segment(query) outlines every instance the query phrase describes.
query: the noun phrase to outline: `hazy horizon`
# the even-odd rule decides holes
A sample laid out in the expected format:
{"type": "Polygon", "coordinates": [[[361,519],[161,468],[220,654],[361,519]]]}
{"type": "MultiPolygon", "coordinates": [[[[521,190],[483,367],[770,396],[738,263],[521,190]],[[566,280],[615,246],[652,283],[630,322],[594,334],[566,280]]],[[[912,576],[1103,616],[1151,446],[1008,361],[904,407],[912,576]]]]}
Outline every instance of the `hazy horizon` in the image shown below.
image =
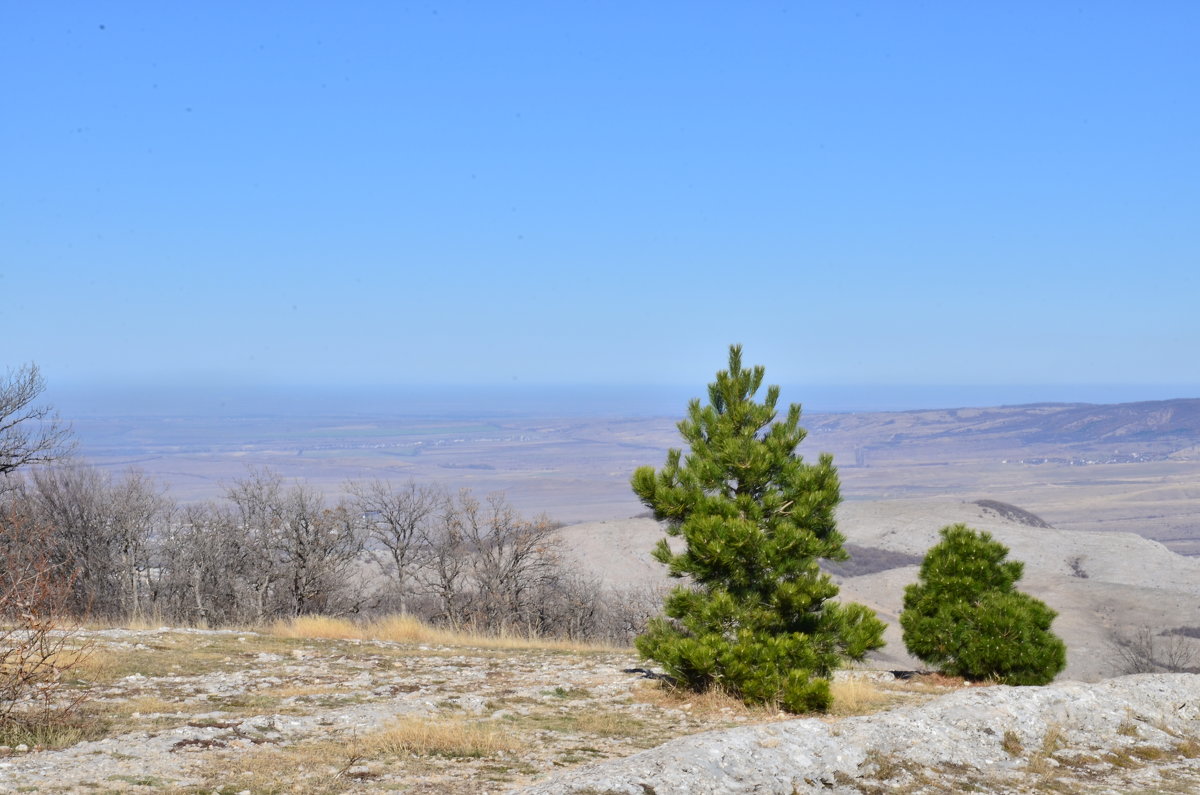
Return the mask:
{"type": "MultiPolygon", "coordinates": [[[[94,416],[414,416],[682,416],[691,397],[706,400],[706,385],[478,384],[403,386],[345,386],[213,384],[107,385],[48,385],[46,398],[64,418],[94,416]]],[[[1200,398],[1200,384],[1143,385],[1119,384],[985,385],[805,385],[781,384],[781,403],[800,402],[806,413],[829,413],[952,409],[1048,403],[1085,403],[1104,404],[1200,398]]]]}

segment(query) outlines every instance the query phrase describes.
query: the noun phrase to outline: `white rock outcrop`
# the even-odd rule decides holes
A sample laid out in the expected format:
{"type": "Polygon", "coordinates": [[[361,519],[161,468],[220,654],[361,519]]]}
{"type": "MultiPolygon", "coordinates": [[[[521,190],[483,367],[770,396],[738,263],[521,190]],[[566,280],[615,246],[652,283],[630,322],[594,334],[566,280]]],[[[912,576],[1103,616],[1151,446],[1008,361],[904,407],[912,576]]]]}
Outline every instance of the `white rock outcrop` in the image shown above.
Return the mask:
{"type": "Polygon", "coordinates": [[[1048,776],[1078,791],[1123,791],[1127,785],[1169,781],[1175,786],[1200,780],[1200,675],[1132,675],[1095,684],[1068,682],[1045,687],[984,687],[961,690],[924,705],[832,722],[808,718],[684,737],[633,756],[572,770],[523,791],[530,794],[573,793],[645,795],[751,793],[857,792],[887,789],[902,785],[912,791],[948,791],[957,785],[990,791],[1019,791],[1048,776]]]}

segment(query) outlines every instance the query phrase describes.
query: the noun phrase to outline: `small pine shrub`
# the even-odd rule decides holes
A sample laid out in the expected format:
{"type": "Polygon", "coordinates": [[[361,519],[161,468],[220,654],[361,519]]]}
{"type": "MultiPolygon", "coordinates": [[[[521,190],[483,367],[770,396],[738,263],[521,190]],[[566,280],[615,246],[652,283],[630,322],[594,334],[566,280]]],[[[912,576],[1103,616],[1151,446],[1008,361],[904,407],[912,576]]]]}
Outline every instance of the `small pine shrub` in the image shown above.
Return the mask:
{"type": "Polygon", "coordinates": [[[1022,562],[1006,560],[1009,550],[988,535],[959,524],[941,529],[942,541],[929,550],[922,564],[918,582],[906,588],[900,622],[907,651],[944,674],[977,681],[990,680],[1013,685],[1039,685],[1049,683],[1066,665],[1065,643],[1049,630],[1056,613],[1039,600],[1016,590],[1015,585],[1024,572],[1022,562]]]}
{"type": "Polygon", "coordinates": [[[791,404],[784,419],[777,419],[778,386],[769,386],[764,403],[753,400],[764,379],[763,367],[742,368],[740,346],[731,346],[728,368],[709,387],[709,405],[693,400],[678,427],[689,450],[671,449],[664,468],[640,467],[632,477],[632,489],[671,535],[685,541],[685,549],[676,555],[663,539],[653,554],[676,577],[689,577],[691,583],[675,588],[664,602],[665,617],[652,619],[635,644],[643,657],[658,661],[677,684],[700,693],[717,688],[750,704],[772,704],[792,713],[828,709],[832,700],[829,677],[846,660],[861,660],[869,651],[882,647],[884,625],[867,606],[834,601],[839,588],[819,567],[819,560],[845,561],[844,538],[836,529],[834,510],[840,499],[839,482],[830,455],[821,455],[816,463],[806,463],[795,450],[807,433],[799,425],[801,406],[791,404]]]}

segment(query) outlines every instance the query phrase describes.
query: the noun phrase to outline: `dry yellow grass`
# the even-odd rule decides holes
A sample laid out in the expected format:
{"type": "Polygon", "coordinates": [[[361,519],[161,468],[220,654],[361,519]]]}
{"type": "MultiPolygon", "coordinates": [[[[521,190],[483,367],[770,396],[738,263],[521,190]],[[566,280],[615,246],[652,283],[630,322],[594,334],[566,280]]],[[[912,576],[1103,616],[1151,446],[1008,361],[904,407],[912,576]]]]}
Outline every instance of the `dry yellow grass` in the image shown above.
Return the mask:
{"type": "Polygon", "coordinates": [[[144,615],[144,614],[127,620],[120,625],[123,628],[131,630],[148,631],[157,629],[171,624],[165,618],[158,614],[144,615]]]}
{"type": "Polygon", "coordinates": [[[572,652],[613,651],[628,651],[621,648],[577,641],[549,639],[510,634],[506,635],[492,635],[462,630],[458,631],[431,626],[410,615],[393,615],[380,618],[365,624],[357,624],[345,619],[312,615],[276,622],[268,630],[273,636],[289,638],[316,638],[354,640],[378,640],[395,642],[463,646],[503,650],[538,649],[572,652]]]}
{"type": "Polygon", "coordinates": [[[437,769],[429,766],[437,756],[453,760],[480,759],[522,751],[525,747],[512,734],[486,722],[452,718],[428,718],[410,717],[401,719],[385,729],[348,740],[301,742],[285,747],[263,747],[230,758],[221,766],[207,769],[202,773],[209,787],[219,791],[283,792],[328,795],[349,790],[359,792],[363,781],[369,781],[375,776],[356,772],[356,768],[377,761],[386,766],[398,760],[411,772],[437,769]]]}
{"type": "Polygon", "coordinates": [[[633,727],[639,723],[625,714],[610,710],[588,710],[573,714],[576,731],[606,737],[619,737],[628,735],[633,727]]]}
{"type": "Polygon", "coordinates": [[[1024,750],[1024,747],[1019,734],[1013,730],[1005,730],[1001,744],[1002,749],[1012,757],[1020,757],[1024,750]]]}
{"type": "Polygon", "coordinates": [[[344,791],[354,783],[343,776],[343,771],[358,758],[344,744],[325,742],[308,742],[281,748],[263,747],[228,759],[224,766],[207,768],[202,774],[214,790],[221,792],[249,791],[256,793],[295,793],[299,795],[326,795],[344,791]]]}
{"type": "Polygon", "coordinates": [[[81,669],[92,653],[89,648],[64,648],[45,651],[36,647],[22,647],[18,644],[11,648],[4,661],[0,665],[0,677],[15,681],[27,676],[33,675],[40,681],[57,681],[65,674],[81,669]]]}
{"type": "MultiPolygon", "coordinates": [[[[797,717],[781,711],[775,705],[747,706],[738,698],[716,688],[700,693],[659,683],[646,682],[637,692],[637,699],[660,707],[681,709],[697,717],[739,716],[754,722],[766,722],[797,717]]],[[[830,686],[833,701],[828,714],[838,717],[867,714],[886,708],[900,698],[897,694],[879,688],[875,683],[864,679],[851,678],[832,682],[830,686]]]]}
{"type": "Polygon", "coordinates": [[[453,633],[430,626],[410,615],[388,615],[370,622],[365,630],[375,639],[399,642],[422,643],[443,643],[448,638],[454,637],[453,633]]]}
{"type": "Polygon", "coordinates": [[[76,656],[71,669],[79,678],[91,680],[109,680],[119,668],[120,661],[116,653],[108,649],[92,648],[93,649],[80,652],[73,652],[76,656]]]}
{"type": "Polygon", "coordinates": [[[142,695],[115,702],[104,704],[104,713],[112,717],[129,717],[135,715],[160,714],[164,713],[171,714],[181,712],[192,712],[197,711],[197,705],[188,705],[174,702],[155,696],[142,695]]]}
{"type": "Polygon", "coordinates": [[[873,682],[864,678],[852,677],[831,682],[830,689],[833,700],[829,713],[836,716],[847,716],[868,714],[887,706],[895,700],[895,696],[882,690],[873,682]]]}
{"type": "Polygon", "coordinates": [[[413,717],[401,719],[385,730],[360,738],[359,747],[364,756],[397,755],[464,757],[482,757],[521,750],[521,745],[511,734],[492,724],[455,718],[432,719],[413,717]]]}
{"type": "Polygon", "coordinates": [[[1041,748],[1029,760],[1027,766],[1028,771],[1044,778],[1051,778],[1055,775],[1055,771],[1058,761],[1054,758],[1066,745],[1064,733],[1061,727],[1056,724],[1051,724],[1047,728],[1042,740],[1041,748]]]}
{"type": "Polygon", "coordinates": [[[765,722],[795,717],[782,712],[773,706],[748,706],[742,700],[714,687],[702,693],[668,685],[662,682],[643,682],[635,692],[635,699],[663,708],[680,709],[695,717],[709,718],[716,717],[741,717],[754,722],[765,722]]]}
{"type": "Polygon", "coordinates": [[[316,615],[307,615],[285,620],[277,621],[268,628],[269,633],[278,637],[314,639],[364,639],[364,634],[362,628],[345,619],[316,615]]]}
{"type": "Polygon", "coordinates": [[[356,691],[350,687],[331,684],[299,685],[285,684],[277,687],[264,688],[259,692],[274,699],[284,699],[300,697],[354,695],[356,691]]]}
{"type": "Polygon", "coordinates": [[[98,738],[104,735],[107,725],[100,719],[74,717],[68,720],[56,720],[37,722],[12,722],[0,723],[0,744],[11,746],[26,745],[36,749],[47,749],[66,748],[84,741],[98,738]]]}

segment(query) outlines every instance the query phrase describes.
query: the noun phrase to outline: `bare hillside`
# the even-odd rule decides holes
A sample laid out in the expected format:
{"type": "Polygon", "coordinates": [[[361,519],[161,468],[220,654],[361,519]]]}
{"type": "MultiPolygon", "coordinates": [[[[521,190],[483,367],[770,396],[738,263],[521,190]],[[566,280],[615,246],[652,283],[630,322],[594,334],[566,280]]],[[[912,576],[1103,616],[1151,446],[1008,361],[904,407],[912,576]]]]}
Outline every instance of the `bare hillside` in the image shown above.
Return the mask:
{"type": "MultiPolygon", "coordinates": [[[[839,527],[855,550],[886,560],[891,554],[901,562],[916,561],[936,542],[939,528],[959,521],[989,532],[1011,549],[1011,558],[1026,562],[1021,587],[1060,612],[1053,629],[1068,643],[1068,666],[1062,677],[1090,681],[1121,673],[1112,644],[1116,636],[1131,636],[1147,626],[1156,633],[1194,626],[1200,613],[1200,560],[1175,554],[1158,543],[1127,533],[1097,533],[1036,527],[974,502],[927,500],[900,500],[872,502],[848,502],[839,507],[839,527]]],[[[563,530],[567,548],[580,564],[613,585],[625,588],[670,586],[662,566],[650,557],[650,550],[663,534],[657,523],[648,518],[574,525],[563,530]]],[[[842,598],[869,604],[888,624],[887,647],[877,654],[874,665],[891,668],[920,668],[919,663],[905,654],[897,622],[904,586],[916,580],[918,565],[912,562],[860,576],[840,577],[842,598]]]]}

